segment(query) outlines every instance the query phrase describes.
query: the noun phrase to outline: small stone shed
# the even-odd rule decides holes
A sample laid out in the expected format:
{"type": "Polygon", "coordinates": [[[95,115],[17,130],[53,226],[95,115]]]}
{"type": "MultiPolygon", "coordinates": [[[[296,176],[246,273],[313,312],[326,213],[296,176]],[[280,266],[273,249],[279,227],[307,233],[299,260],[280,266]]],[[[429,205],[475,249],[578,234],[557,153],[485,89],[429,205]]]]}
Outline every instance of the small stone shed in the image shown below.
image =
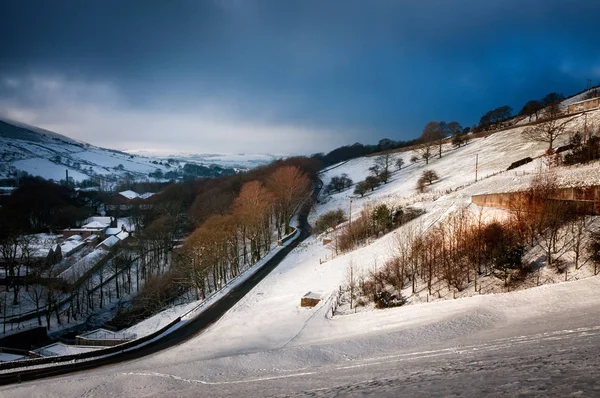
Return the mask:
{"type": "Polygon", "coordinates": [[[301,299],[301,307],[313,307],[317,305],[321,301],[322,297],[321,293],[313,292],[310,291],[304,295],[301,299]]]}

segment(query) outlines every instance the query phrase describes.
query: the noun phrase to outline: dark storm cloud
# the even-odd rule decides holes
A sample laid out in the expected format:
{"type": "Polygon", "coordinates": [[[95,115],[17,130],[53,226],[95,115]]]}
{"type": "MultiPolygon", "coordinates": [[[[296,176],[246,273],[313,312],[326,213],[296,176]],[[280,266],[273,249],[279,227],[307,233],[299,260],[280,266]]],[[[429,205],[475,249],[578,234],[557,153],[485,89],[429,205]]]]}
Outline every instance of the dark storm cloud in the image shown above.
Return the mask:
{"type": "Polygon", "coordinates": [[[49,126],[62,127],[82,139],[110,146],[140,145],[142,138],[147,145],[164,146],[164,130],[177,130],[180,141],[192,140],[199,150],[240,150],[214,136],[216,132],[229,131],[228,138],[255,133],[263,150],[305,151],[322,150],[353,141],[373,142],[381,138],[412,139],[429,119],[455,119],[466,125],[474,123],[488,109],[506,104],[519,108],[526,100],[543,96],[548,90],[569,93],[582,89],[587,78],[600,82],[600,56],[598,50],[600,3],[596,1],[455,1],[435,0],[410,3],[402,1],[174,1],[11,1],[0,4],[0,91],[0,105],[15,115],[49,126]],[[89,138],[101,128],[114,143],[89,138]],[[286,131],[283,142],[277,142],[279,131],[286,131]]]}

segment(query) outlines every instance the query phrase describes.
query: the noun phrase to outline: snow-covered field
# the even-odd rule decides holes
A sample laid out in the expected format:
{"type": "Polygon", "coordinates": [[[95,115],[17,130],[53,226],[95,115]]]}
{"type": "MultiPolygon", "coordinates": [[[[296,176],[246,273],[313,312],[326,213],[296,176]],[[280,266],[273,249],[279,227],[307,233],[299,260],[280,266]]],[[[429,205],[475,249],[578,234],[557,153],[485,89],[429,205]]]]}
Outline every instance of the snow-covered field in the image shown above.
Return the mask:
{"type": "MultiPolygon", "coordinates": [[[[305,323],[288,325],[288,339],[283,338],[259,348],[253,348],[263,331],[256,327],[264,318],[246,325],[242,339],[237,337],[237,324],[231,316],[224,317],[211,329],[178,346],[138,360],[69,375],[0,387],[0,394],[7,397],[150,396],[283,396],[306,394],[317,396],[346,396],[332,392],[319,394],[322,388],[348,385],[361,382],[395,381],[390,377],[406,375],[408,384],[399,383],[396,389],[415,388],[415,380],[409,379],[421,367],[426,367],[418,382],[427,386],[429,382],[452,376],[446,371],[460,364],[460,371],[477,372],[478,380],[499,375],[481,372],[487,366],[479,356],[491,355],[496,364],[502,363],[511,367],[520,366],[521,357],[536,348],[540,354],[532,358],[540,366],[516,371],[518,377],[533,378],[544,385],[571,369],[553,359],[562,352],[568,352],[578,345],[596,341],[600,327],[597,322],[600,305],[600,277],[497,295],[489,295],[354,314],[330,319],[324,307],[305,311],[312,314],[305,323]],[[442,372],[433,372],[441,367],[442,372]]],[[[587,351],[579,361],[592,365],[598,353],[588,344],[587,351]]],[[[247,300],[235,317],[248,318],[256,313],[247,300]]],[[[587,374],[592,368],[580,368],[578,374],[587,374]]],[[[272,336],[282,329],[268,331],[272,336]]],[[[463,385],[463,391],[468,391],[469,385],[463,385]]]]}

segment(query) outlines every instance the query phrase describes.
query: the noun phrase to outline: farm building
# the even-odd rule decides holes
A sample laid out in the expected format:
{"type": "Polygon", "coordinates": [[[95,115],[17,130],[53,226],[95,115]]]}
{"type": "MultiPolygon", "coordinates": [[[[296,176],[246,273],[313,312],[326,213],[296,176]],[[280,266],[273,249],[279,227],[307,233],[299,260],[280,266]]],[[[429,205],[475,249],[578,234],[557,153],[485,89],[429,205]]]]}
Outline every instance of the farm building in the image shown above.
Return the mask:
{"type": "Polygon", "coordinates": [[[133,191],[129,190],[127,191],[123,191],[116,194],[111,197],[106,205],[106,211],[110,212],[113,214],[120,214],[133,210],[131,209],[138,206],[142,209],[150,209],[153,205],[147,200],[154,196],[154,193],[147,193],[139,194],[133,191]]]}
{"type": "Polygon", "coordinates": [[[568,105],[568,112],[571,113],[582,112],[599,108],[600,106],[600,97],[579,101],[568,105]]]}
{"type": "Polygon", "coordinates": [[[312,292],[310,291],[304,295],[301,299],[301,307],[313,307],[317,305],[318,305],[322,298],[322,294],[321,294],[317,292],[312,292]]]}

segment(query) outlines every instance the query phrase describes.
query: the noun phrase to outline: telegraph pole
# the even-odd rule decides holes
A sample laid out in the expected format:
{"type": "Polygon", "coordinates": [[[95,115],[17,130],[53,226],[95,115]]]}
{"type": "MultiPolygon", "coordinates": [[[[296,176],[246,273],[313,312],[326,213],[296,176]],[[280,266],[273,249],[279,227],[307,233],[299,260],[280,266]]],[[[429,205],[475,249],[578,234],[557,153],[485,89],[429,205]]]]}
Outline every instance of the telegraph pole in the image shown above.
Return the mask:
{"type": "Polygon", "coordinates": [[[351,224],[352,218],[351,220],[352,214],[352,199],[350,199],[349,216],[349,228],[351,228],[351,224]]]}
{"type": "Polygon", "coordinates": [[[592,79],[586,79],[586,90],[589,90],[592,86],[592,79]]]}
{"type": "Polygon", "coordinates": [[[476,160],[475,177],[475,182],[477,182],[478,178],[478,154],[476,154],[476,160]]]}

